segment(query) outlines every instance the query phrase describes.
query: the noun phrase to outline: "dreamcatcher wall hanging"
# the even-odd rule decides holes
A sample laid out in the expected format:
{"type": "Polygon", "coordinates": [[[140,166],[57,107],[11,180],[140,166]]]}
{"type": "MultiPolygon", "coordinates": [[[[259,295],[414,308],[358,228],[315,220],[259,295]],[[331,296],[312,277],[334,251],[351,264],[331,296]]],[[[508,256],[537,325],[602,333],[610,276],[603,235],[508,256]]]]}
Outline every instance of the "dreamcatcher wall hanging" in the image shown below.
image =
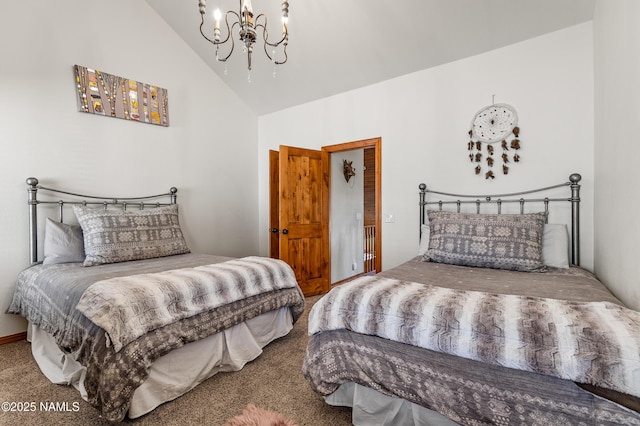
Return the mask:
{"type": "Polygon", "coordinates": [[[508,174],[511,162],[516,163],[520,161],[519,151],[520,147],[520,142],[519,138],[520,130],[517,125],[518,117],[514,108],[507,104],[495,104],[483,108],[476,113],[471,124],[471,129],[468,133],[470,137],[468,148],[470,161],[476,165],[475,170],[475,175],[481,175],[484,166],[486,166],[485,179],[495,179],[494,167],[499,167],[496,163],[501,160],[503,175],[508,174]],[[513,136],[513,140],[507,140],[513,136]],[[502,149],[500,155],[498,149],[502,149]]]}

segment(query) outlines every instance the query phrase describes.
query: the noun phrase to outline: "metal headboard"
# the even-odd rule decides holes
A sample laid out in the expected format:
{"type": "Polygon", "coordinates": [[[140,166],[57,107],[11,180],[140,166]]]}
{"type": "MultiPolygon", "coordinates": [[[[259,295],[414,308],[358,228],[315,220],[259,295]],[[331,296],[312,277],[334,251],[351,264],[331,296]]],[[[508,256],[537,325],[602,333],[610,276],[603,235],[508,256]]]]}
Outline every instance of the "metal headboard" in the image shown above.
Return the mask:
{"type": "Polygon", "coordinates": [[[147,207],[156,207],[176,204],[177,200],[177,188],[171,187],[168,193],[138,197],[108,197],[80,194],[57,189],[49,188],[39,185],[38,178],[30,177],[26,179],[27,186],[29,214],[29,240],[30,264],[38,263],[38,224],[37,207],[41,204],[53,204],[58,205],[58,221],[63,222],[65,205],[99,205],[104,207],[104,209],[115,206],[119,206],[126,210],[130,206],[137,208],[141,210],[147,207]],[[74,199],[62,200],[41,200],[37,199],[38,190],[52,193],[63,194],[68,197],[74,197],[74,199]],[[168,198],[169,202],[149,202],[148,200],[160,199],[161,198],[168,198]]]}
{"type": "Polygon", "coordinates": [[[542,203],[548,220],[549,204],[553,202],[571,202],[571,208],[571,262],[575,265],[580,265],[580,217],[579,213],[580,201],[580,186],[581,174],[574,173],[569,176],[569,181],[564,183],[552,186],[519,192],[505,194],[473,195],[457,194],[428,190],[425,183],[419,184],[420,194],[420,226],[427,223],[427,210],[429,206],[438,206],[438,210],[442,210],[444,205],[455,205],[460,213],[462,204],[476,204],[476,213],[480,213],[482,204],[496,204],[498,214],[502,213],[502,205],[506,203],[520,203],[520,214],[524,213],[524,206],[528,203],[542,203]],[[570,198],[522,198],[523,195],[538,193],[548,191],[566,186],[570,187],[571,193],[570,198]],[[454,198],[446,201],[426,201],[427,193],[441,195],[454,198]]]}

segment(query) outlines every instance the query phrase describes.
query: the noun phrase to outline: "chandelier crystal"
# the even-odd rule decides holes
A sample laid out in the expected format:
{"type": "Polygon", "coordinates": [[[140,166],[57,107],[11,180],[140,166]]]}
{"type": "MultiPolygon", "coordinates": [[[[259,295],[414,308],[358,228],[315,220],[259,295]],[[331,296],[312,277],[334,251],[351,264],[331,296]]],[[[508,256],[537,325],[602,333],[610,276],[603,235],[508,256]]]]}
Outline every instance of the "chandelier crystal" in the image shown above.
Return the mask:
{"type": "Polygon", "coordinates": [[[206,9],[206,0],[199,0],[199,9],[201,16],[200,32],[205,39],[216,46],[216,61],[226,62],[234,51],[235,43],[233,32],[237,30],[237,35],[243,46],[243,52],[247,53],[248,68],[251,72],[253,47],[260,33],[263,43],[265,54],[274,65],[284,64],[287,60],[288,30],[288,11],[289,5],[287,0],[282,0],[282,35],[278,42],[272,42],[268,41],[267,18],[265,14],[259,14],[254,20],[254,15],[251,0],[239,0],[239,11],[227,11],[224,15],[226,30],[224,40],[221,36],[222,34],[220,23],[223,16],[219,9],[215,10],[213,14],[214,27],[213,32],[213,38],[207,37],[204,32],[206,9]],[[230,41],[230,50],[224,57],[220,52],[220,46],[225,44],[230,41]],[[276,56],[276,49],[282,49],[282,59],[278,60],[276,56]]]}

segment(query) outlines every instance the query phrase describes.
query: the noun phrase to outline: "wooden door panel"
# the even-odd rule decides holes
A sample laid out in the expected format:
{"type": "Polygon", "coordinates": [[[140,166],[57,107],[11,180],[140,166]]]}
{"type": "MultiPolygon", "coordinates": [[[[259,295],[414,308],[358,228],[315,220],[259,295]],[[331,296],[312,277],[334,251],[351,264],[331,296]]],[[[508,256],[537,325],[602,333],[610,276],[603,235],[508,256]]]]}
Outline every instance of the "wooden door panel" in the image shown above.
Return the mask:
{"type": "Polygon", "coordinates": [[[283,207],[288,209],[288,224],[317,224],[321,223],[321,191],[320,184],[322,180],[322,170],[320,158],[312,158],[301,156],[300,153],[290,154],[287,162],[288,170],[287,176],[289,185],[286,193],[283,193],[281,198],[287,197],[287,204],[283,207]]]}
{"type": "Polygon", "coordinates": [[[302,280],[317,279],[322,278],[322,260],[320,255],[322,247],[322,239],[318,237],[306,238],[289,239],[288,252],[289,259],[294,260],[294,270],[296,273],[296,277],[302,280]]]}
{"type": "Polygon", "coordinates": [[[323,220],[323,172],[321,151],[293,147],[281,146],[279,161],[280,166],[279,181],[280,194],[279,199],[279,224],[280,228],[279,243],[280,258],[290,264],[295,272],[299,283],[306,296],[328,292],[329,279],[328,274],[328,263],[325,251],[324,236],[328,221],[323,220]]]}
{"type": "Polygon", "coordinates": [[[302,238],[289,240],[288,251],[288,257],[293,267],[296,277],[302,288],[305,295],[310,295],[321,294],[325,292],[324,285],[323,269],[321,252],[323,244],[321,238],[317,237],[315,238],[302,238]]]}

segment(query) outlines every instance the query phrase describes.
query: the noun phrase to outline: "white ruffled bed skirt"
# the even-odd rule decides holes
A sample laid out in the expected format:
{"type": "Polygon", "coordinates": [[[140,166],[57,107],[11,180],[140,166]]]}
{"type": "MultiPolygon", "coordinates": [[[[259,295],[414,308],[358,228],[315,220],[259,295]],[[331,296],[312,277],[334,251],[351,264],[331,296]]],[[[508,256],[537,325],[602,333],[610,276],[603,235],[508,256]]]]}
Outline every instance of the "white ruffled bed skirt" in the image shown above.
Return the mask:
{"type": "MultiPolygon", "coordinates": [[[[284,307],[276,311],[268,312],[199,341],[190,343],[163,356],[152,364],[148,378],[134,393],[128,414],[128,418],[136,418],[148,413],[163,403],[170,401],[186,393],[203,381],[219,372],[238,371],[248,362],[253,360],[261,354],[264,347],[274,340],[288,334],[294,326],[289,307],[284,307]]],[[[34,325],[28,324],[28,339],[31,343],[33,355],[43,373],[52,383],[70,385],[77,389],[84,400],[88,398],[83,384],[87,369],[76,361],[71,354],[66,354],[59,349],[52,336],[34,325]]]]}
{"type": "Polygon", "coordinates": [[[343,384],[333,393],[325,397],[325,401],[330,405],[352,407],[352,421],[355,426],[394,426],[398,425],[409,426],[453,426],[458,424],[438,413],[403,399],[385,395],[370,388],[362,386],[353,382],[348,382],[343,384]]]}

